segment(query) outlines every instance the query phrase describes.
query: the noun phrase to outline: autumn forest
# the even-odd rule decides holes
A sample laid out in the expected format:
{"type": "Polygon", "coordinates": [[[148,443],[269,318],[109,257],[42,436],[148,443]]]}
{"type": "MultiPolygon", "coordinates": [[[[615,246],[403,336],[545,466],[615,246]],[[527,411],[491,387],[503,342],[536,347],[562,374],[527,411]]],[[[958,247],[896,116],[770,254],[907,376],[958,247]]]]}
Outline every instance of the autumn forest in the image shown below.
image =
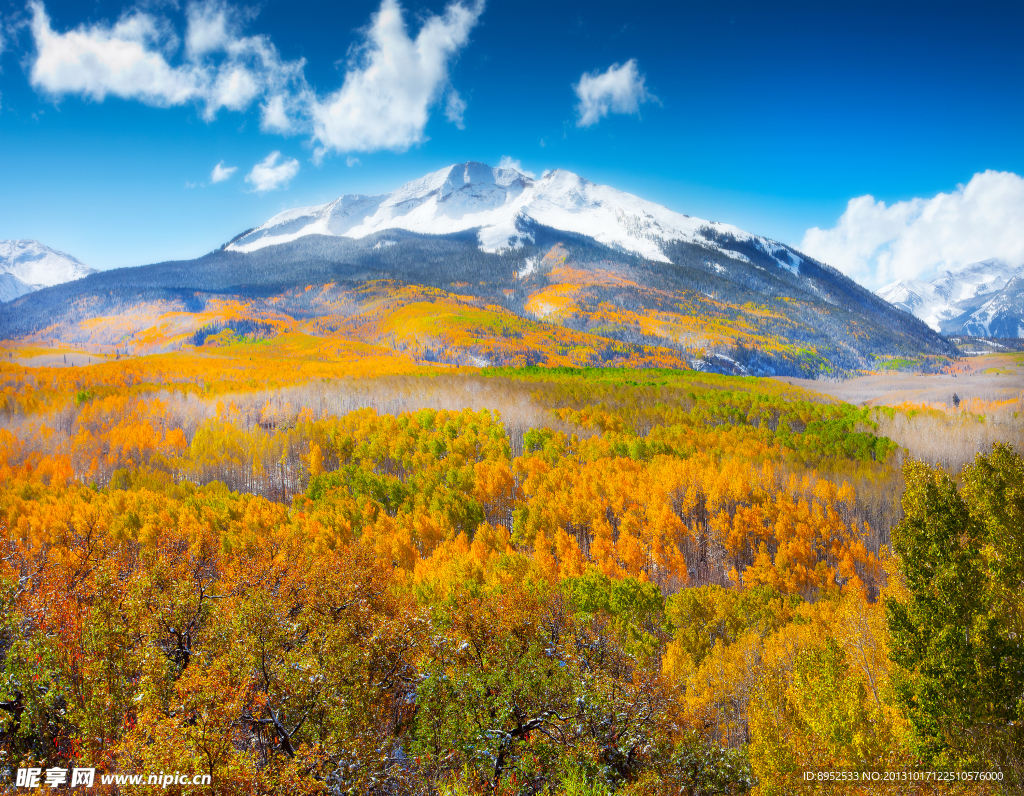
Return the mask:
{"type": "Polygon", "coordinates": [[[431,366],[369,352],[294,350],[243,337],[147,357],[73,356],[78,367],[18,365],[13,352],[0,363],[0,769],[91,766],[102,772],[208,773],[211,786],[131,787],[130,793],[711,795],[1011,793],[1024,784],[1024,393],[890,406],[850,403],[777,380],[670,369],[431,366]]]}

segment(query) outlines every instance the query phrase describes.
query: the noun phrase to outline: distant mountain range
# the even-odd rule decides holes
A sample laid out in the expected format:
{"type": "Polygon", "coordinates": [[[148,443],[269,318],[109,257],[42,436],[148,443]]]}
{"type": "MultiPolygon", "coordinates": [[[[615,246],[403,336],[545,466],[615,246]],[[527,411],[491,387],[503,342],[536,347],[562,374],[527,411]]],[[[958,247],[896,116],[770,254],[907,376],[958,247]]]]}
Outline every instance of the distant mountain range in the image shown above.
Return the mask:
{"type": "Polygon", "coordinates": [[[811,374],[870,368],[881,358],[956,354],[956,349],[921,321],[897,309],[836,270],[788,246],[726,224],[694,218],[560,169],[535,179],[516,170],[471,162],[447,167],[379,196],[347,195],[325,205],[285,211],[199,259],[107,271],[24,296],[0,307],[0,338],[39,339],[44,333],[70,343],[146,352],[206,344],[207,331],[228,326],[335,336],[389,348],[420,360],[468,364],[657,364],[756,374],[811,374]]]}
{"type": "Polygon", "coordinates": [[[34,240],[0,240],[0,302],[7,302],[33,291],[78,279],[97,272],[72,256],[52,249],[34,240]]]}
{"type": "Polygon", "coordinates": [[[902,280],[888,285],[877,291],[879,296],[923,320],[933,329],[947,335],[1006,338],[1024,337],[1024,264],[1012,265],[1001,259],[989,259],[952,270],[946,270],[929,280],[902,280]]]}

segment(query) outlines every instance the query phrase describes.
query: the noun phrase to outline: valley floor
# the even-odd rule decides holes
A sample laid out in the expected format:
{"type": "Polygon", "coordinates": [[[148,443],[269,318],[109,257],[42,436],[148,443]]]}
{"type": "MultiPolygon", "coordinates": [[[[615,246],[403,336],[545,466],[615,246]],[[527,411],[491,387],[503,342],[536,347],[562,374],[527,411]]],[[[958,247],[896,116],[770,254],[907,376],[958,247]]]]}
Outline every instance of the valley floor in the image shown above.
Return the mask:
{"type": "Polygon", "coordinates": [[[1017,397],[1024,389],[1024,353],[980,355],[957,363],[950,374],[888,373],[875,373],[845,380],[805,379],[790,377],[775,377],[780,381],[858,405],[877,406],[895,406],[907,403],[934,406],[941,404],[952,409],[954,393],[961,401],[977,398],[986,401],[1003,401],[1017,397]]]}

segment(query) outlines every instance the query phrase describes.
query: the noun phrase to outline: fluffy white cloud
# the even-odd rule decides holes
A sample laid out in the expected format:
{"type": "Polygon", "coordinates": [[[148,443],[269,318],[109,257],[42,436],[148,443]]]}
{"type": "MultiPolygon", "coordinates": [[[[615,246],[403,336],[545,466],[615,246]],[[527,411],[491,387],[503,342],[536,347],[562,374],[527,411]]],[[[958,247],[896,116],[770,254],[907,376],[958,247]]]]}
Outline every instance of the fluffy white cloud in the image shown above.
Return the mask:
{"type": "Polygon", "coordinates": [[[302,92],[299,97],[283,94],[276,94],[268,98],[261,106],[261,129],[265,132],[281,134],[290,134],[303,128],[302,111],[299,107],[306,92],[302,92]]]}
{"type": "MultiPolygon", "coordinates": [[[[319,145],[318,156],[330,151],[371,151],[385,149],[400,151],[422,141],[430,109],[448,83],[449,62],[465,44],[483,9],[482,1],[470,6],[452,2],[441,16],[431,15],[425,21],[415,39],[410,37],[404,21],[402,9],[396,0],[384,0],[366,32],[365,41],[355,51],[341,88],[321,101],[314,99],[312,109],[313,134],[319,145]]],[[[461,117],[460,97],[453,107],[456,124],[461,117]]]]}
{"type": "Polygon", "coordinates": [[[514,159],[506,155],[501,157],[498,167],[503,169],[508,168],[513,169],[526,176],[532,179],[536,177],[534,173],[523,168],[522,164],[518,159],[514,159]]]}
{"type": "Polygon", "coordinates": [[[228,180],[237,171],[237,167],[224,167],[224,161],[221,161],[213,168],[210,179],[211,183],[217,183],[228,180]]]}
{"type": "Polygon", "coordinates": [[[115,22],[84,25],[62,33],[54,30],[41,0],[31,0],[31,25],[36,51],[29,76],[35,89],[57,97],[73,94],[100,101],[111,95],[160,107],[197,103],[208,121],[221,109],[241,111],[259,102],[263,131],[278,134],[309,133],[317,145],[316,158],[332,151],[349,152],[388,149],[400,151],[424,140],[424,131],[431,110],[447,92],[444,114],[461,129],[466,104],[449,82],[449,65],[466,43],[484,8],[483,0],[452,2],[442,15],[428,15],[415,38],[409,37],[399,0],[384,0],[352,53],[341,89],[322,97],[317,96],[304,77],[304,60],[284,61],[268,37],[241,35],[250,15],[222,0],[196,0],[186,6],[183,44],[169,19],[135,8],[115,22]]]}
{"type": "Polygon", "coordinates": [[[242,26],[239,12],[225,3],[211,1],[205,3],[189,5],[187,12],[188,24],[185,43],[186,53],[189,59],[194,61],[202,59],[206,55],[228,50],[234,45],[236,37],[235,32],[242,26]]]}
{"type": "Polygon", "coordinates": [[[125,15],[113,26],[98,24],[89,27],[83,26],[63,34],[55,32],[41,3],[33,3],[31,27],[37,50],[30,77],[34,87],[55,95],[77,93],[101,101],[109,94],[162,106],[179,105],[199,96],[201,77],[192,66],[171,68],[163,52],[174,47],[173,32],[150,15],[136,11],[125,15]]]}
{"type": "Polygon", "coordinates": [[[610,113],[633,114],[639,113],[639,106],[648,101],[658,101],[645,87],[645,77],[639,73],[635,59],[631,59],[622,65],[614,63],[604,72],[583,73],[578,84],[573,87],[580,101],[576,108],[579,115],[577,125],[582,127],[591,126],[610,113]]]}
{"type": "Polygon", "coordinates": [[[240,36],[242,18],[226,4],[217,0],[206,0],[188,5],[183,63],[175,66],[169,60],[182,48],[170,20],[136,9],[125,14],[116,23],[83,25],[61,34],[53,29],[42,2],[30,3],[32,15],[30,26],[37,51],[29,75],[34,88],[55,96],[77,94],[102,102],[109,94],[163,108],[193,102],[202,105],[204,118],[211,120],[221,108],[244,110],[259,97],[289,92],[301,95],[307,90],[303,74],[304,61],[283,61],[266,36],[240,36]]]}
{"type": "Polygon", "coordinates": [[[446,103],[445,114],[448,121],[454,124],[460,130],[465,129],[464,119],[464,115],[467,105],[456,90],[452,89],[449,92],[446,103]]]}
{"type": "Polygon", "coordinates": [[[815,227],[806,231],[800,247],[806,253],[841,270],[863,284],[873,289],[899,279],[930,276],[933,271],[953,268],[997,256],[1012,263],[1024,263],[1024,178],[1014,173],[988,170],[974,175],[967,184],[928,199],[917,198],[888,205],[868,195],[852,198],[834,228],[825,230],[815,227]]]}
{"type": "Polygon", "coordinates": [[[297,159],[291,158],[282,160],[280,151],[274,151],[262,161],[254,166],[250,173],[245,178],[246,182],[252,184],[254,191],[261,193],[285,187],[300,170],[300,165],[297,159]]]}

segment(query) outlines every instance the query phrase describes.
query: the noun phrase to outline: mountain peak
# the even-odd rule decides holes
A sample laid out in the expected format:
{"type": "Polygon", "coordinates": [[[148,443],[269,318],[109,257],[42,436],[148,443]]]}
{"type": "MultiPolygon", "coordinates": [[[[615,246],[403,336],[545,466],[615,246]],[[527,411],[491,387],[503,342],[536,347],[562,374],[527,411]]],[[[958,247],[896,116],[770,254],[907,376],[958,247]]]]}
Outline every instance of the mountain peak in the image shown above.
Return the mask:
{"type": "MultiPolygon", "coordinates": [[[[602,244],[660,262],[668,262],[663,247],[672,241],[695,242],[716,250],[716,238],[722,236],[741,241],[756,241],[766,252],[783,248],[779,244],[757,237],[732,226],[691,217],[608,186],[595,184],[565,169],[554,169],[537,180],[515,169],[470,161],[449,166],[406,183],[390,193],[378,196],[346,195],[326,205],[284,211],[231,243],[227,249],[244,253],[289,242],[310,234],[360,238],[387,229],[401,229],[426,235],[444,235],[476,229],[481,250],[492,252],[531,243],[530,223],[590,237],[602,244]]],[[[779,264],[790,270],[794,267],[789,260],[779,264]]]]}
{"type": "Polygon", "coordinates": [[[96,272],[74,257],[46,246],[36,240],[23,239],[19,240],[0,240],[0,302],[9,301],[32,291],[81,278],[96,272]]]}
{"type": "Polygon", "coordinates": [[[985,336],[998,332],[1003,336],[1019,336],[1021,311],[1018,307],[1018,296],[1021,292],[1021,281],[1024,277],[1024,264],[1014,267],[1001,258],[990,258],[940,272],[929,280],[905,279],[885,286],[876,292],[880,297],[920,318],[935,330],[949,334],[962,333],[985,336]]]}

